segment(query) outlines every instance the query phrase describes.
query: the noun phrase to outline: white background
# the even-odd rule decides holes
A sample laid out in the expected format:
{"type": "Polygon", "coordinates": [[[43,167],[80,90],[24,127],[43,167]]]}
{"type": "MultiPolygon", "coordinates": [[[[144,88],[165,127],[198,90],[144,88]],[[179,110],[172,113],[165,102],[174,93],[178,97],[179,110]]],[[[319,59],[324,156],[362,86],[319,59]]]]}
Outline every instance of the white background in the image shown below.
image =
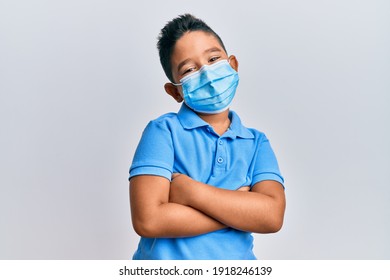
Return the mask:
{"type": "Polygon", "coordinates": [[[390,259],[390,194],[388,178],[390,171],[390,2],[384,0],[272,1],[178,1],[102,1],[82,0],[52,1],[2,0],[0,7],[0,259],[130,259],[140,238],[133,231],[130,219],[127,177],[133,154],[142,132],[148,121],[166,112],[178,110],[179,105],[163,91],[163,85],[167,80],[160,65],[156,47],[158,33],[165,23],[180,14],[189,12],[206,21],[222,38],[230,54],[235,54],[239,61],[240,84],[232,109],[236,111],[247,126],[256,128],[266,133],[277,155],[286,183],[287,207],[284,227],[279,233],[270,235],[255,235],[255,253],[259,259],[390,259]]]}

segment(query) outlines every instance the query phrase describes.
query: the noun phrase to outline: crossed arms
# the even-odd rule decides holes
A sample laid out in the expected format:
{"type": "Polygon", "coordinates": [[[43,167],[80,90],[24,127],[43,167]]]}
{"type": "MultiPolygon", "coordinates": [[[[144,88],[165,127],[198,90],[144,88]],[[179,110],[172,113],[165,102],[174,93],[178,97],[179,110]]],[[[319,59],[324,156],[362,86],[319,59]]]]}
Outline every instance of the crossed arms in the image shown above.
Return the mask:
{"type": "Polygon", "coordinates": [[[136,176],[130,179],[130,201],[133,226],[138,235],[145,237],[181,237],[194,236],[224,228],[230,227],[244,231],[260,233],[269,233],[276,232],[282,227],[285,208],[285,197],[284,190],[280,183],[269,180],[256,183],[249,192],[249,186],[236,191],[222,189],[196,181],[183,174],[174,173],[171,182],[163,177],[146,175],[136,176]]]}

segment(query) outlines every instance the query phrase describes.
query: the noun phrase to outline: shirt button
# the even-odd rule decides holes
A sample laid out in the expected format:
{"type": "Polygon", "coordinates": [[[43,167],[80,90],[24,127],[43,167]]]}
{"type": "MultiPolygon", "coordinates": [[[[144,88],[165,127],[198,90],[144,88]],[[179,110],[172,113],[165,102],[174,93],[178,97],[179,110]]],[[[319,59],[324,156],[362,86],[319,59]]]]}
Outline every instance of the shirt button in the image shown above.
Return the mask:
{"type": "Polygon", "coordinates": [[[224,144],[223,143],[222,139],[221,141],[220,139],[218,143],[220,144],[218,145],[220,145],[224,144]]]}
{"type": "Polygon", "coordinates": [[[218,163],[222,163],[224,161],[222,157],[219,157],[217,160],[218,163]]]}

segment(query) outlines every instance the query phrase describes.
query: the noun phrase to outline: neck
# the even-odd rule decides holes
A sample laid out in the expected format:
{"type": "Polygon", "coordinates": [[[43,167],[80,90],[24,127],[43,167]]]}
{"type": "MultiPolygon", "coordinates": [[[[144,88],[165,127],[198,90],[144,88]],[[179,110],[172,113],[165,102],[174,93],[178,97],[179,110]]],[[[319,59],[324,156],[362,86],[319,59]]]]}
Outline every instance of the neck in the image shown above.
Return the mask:
{"type": "Polygon", "coordinates": [[[199,117],[203,119],[204,121],[208,123],[213,127],[214,131],[221,135],[229,128],[230,124],[229,114],[229,110],[228,109],[218,114],[209,114],[197,113],[199,117]]]}

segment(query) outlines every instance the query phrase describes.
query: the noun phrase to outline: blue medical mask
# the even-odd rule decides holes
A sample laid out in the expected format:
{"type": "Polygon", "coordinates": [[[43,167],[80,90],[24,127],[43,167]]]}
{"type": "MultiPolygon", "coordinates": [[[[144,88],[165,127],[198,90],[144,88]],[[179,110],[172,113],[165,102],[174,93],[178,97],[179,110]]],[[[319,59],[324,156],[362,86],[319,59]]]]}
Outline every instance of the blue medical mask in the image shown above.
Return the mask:
{"type": "Polygon", "coordinates": [[[180,80],[180,84],[173,84],[176,85],[181,85],[182,87],[184,101],[186,105],[195,111],[201,113],[216,114],[225,111],[231,103],[234,97],[239,80],[238,73],[232,68],[227,60],[222,60],[213,64],[202,66],[199,70],[184,77],[180,80]]]}

